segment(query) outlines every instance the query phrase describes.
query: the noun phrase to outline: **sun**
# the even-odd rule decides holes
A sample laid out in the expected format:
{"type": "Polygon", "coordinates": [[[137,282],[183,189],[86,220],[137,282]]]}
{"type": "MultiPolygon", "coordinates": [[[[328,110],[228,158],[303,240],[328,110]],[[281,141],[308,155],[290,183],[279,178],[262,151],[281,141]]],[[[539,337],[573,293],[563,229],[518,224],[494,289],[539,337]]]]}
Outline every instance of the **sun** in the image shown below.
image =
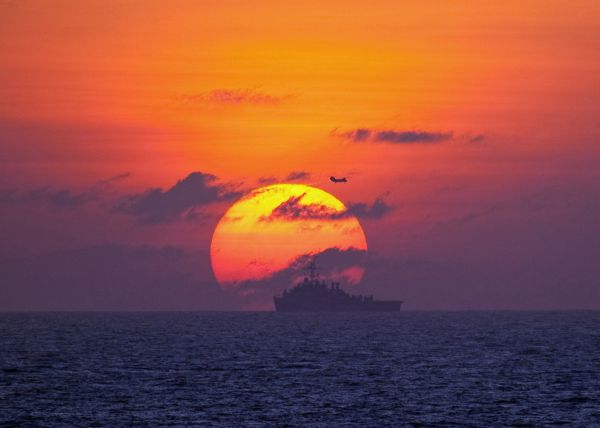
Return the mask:
{"type": "Polygon", "coordinates": [[[254,190],[231,206],[223,216],[214,230],[210,248],[211,262],[215,277],[222,288],[229,290],[243,290],[245,283],[263,280],[289,268],[302,257],[317,256],[317,264],[329,263],[327,274],[333,275],[350,285],[359,284],[365,267],[353,257],[358,253],[366,254],[368,248],[364,232],[357,218],[349,212],[344,204],[334,196],[318,188],[300,184],[275,184],[254,190]]]}

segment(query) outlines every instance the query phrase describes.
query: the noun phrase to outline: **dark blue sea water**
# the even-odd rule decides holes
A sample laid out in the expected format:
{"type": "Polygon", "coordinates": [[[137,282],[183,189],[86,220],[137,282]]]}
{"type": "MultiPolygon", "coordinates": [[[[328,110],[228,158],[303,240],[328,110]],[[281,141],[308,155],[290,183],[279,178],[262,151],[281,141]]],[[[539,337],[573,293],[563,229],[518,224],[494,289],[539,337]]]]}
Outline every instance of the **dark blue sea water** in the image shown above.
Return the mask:
{"type": "Polygon", "coordinates": [[[171,313],[104,313],[0,314],[0,426],[283,426],[481,426],[600,425],[600,312],[403,312],[392,314],[171,313]]]}

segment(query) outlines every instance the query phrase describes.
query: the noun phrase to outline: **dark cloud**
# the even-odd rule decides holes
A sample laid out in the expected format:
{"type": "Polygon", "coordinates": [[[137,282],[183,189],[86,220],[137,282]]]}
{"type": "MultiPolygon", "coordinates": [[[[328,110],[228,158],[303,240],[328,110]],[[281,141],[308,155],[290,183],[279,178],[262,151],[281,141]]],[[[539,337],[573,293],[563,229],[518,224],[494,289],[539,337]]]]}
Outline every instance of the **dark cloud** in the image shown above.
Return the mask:
{"type": "Polygon", "coordinates": [[[365,266],[367,259],[367,251],[351,247],[347,249],[342,249],[335,247],[331,247],[315,254],[305,254],[298,257],[291,266],[293,270],[297,271],[301,270],[305,271],[308,265],[314,260],[319,269],[319,272],[326,278],[331,272],[338,271],[342,271],[352,267],[356,267],[365,266]]]}
{"type": "Polygon", "coordinates": [[[240,104],[275,105],[280,104],[293,98],[292,94],[282,95],[274,95],[253,89],[215,89],[210,91],[197,94],[188,94],[178,98],[185,103],[208,103],[231,104],[240,104]]]}
{"type": "Polygon", "coordinates": [[[184,179],[177,182],[174,186],[167,190],[156,188],[151,189],[139,194],[130,195],[122,199],[115,207],[116,211],[135,216],[143,222],[150,223],[162,223],[179,219],[192,220],[200,218],[199,208],[208,204],[236,199],[241,196],[241,192],[233,191],[230,185],[218,184],[216,176],[200,172],[193,172],[184,179]]]}
{"type": "Polygon", "coordinates": [[[309,172],[300,170],[290,172],[287,176],[282,179],[274,176],[266,176],[258,178],[257,183],[263,185],[267,185],[282,182],[305,181],[310,179],[311,175],[309,172]]]}
{"type": "Polygon", "coordinates": [[[452,133],[429,132],[421,131],[404,131],[387,130],[383,131],[380,131],[375,134],[375,142],[404,143],[435,143],[451,139],[453,135],[452,133]]]}
{"type": "Polygon", "coordinates": [[[15,189],[8,189],[0,190],[0,203],[18,203],[22,204],[33,203],[37,203],[46,204],[52,207],[70,209],[77,208],[86,204],[97,198],[97,192],[91,189],[78,192],[66,189],[55,189],[48,187],[24,191],[20,191],[15,189]]]}
{"type": "Polygon", "coordinates": [[[380,130],[365,128],[357,128],[357,129],[341,133],[334,132],[334,135],[340,136],[350,141],[359,143],[364,142],[379,143],[402,144],[418,144],[437,143],[452,139],[454,133],[450,132],[433,132],[414,130],[396,130],[390,129],[384,130],[380,130]]]}
{"type": "Polygon", "coordinates": [[[348,214],[351,214],[363,219],[379,219],[383,217],[393,210],[392,206],[387,203],[384,199],[385,194],[376,198],[373,204],[369,205],[370,204],[360,202],[356,203],[349,203],[347,209],[348,214]]]}
{"type": "Polygon", "coordinates": [[[353,141],[358,142],[360,142],[368,140],[372,133],[372,131],[368,129],[360,128],[353,131],[348,132],[350,133],[346,133],[343,135],[350,137],[353,141]]]}
{"type": "Polygon", "coordinates": [[[306,194],[304,193],[298,196],[292,197],[279,205],[267,216],[261,217],[261,221],[269,221],[285,219],[290,221],[301,220],[336,220],[356,216],[363,219],[380,219],[391,211],[392,207],[385,202],[384,195],[380,196],[371,204],[359,202],[355,203],[351,202],[345,210],[341,211],[337,211],[331,208],[321,204],[303,204],[302,200],[306,194]]]}
{"type": "Polygon", "coordinates": [[[287,200],[279,205],[267,216],[261,217],[261,221],[270,221],[283,219],[292,221],[297,220],[333,220],[343,218],[347,216],[344,212],[338,212],[327,206],[320,204],[302,204],[301,202],[306,193],[300,195],[291,197],[287,200]]]}
{"type": "Polygon", "coordinates": [[[267,177],[260,177],[257,181],[259,184],[264,185],[272,184],[277,182],[278,181],[276,177],[269,176],[267,177]]]}
{"type": "Polygon", "coordinates": [[[212,277],[209,265],[209,257],[207,253],[187,251],[180,247],[134,246],[110,244],[55,251],[41,254],[1,259],[0,274],[0,310],[35,310],[39,311],[58,310],[166,310],[237,309],[237,303],[221,290],[212,277]]]}
{"type": "Polygon", "coordinates": [[[284,179],[287,181],[296,181],[307,180],[309,179],[311,175],[309,172],[305,171],[293,171],[284,179]]]}

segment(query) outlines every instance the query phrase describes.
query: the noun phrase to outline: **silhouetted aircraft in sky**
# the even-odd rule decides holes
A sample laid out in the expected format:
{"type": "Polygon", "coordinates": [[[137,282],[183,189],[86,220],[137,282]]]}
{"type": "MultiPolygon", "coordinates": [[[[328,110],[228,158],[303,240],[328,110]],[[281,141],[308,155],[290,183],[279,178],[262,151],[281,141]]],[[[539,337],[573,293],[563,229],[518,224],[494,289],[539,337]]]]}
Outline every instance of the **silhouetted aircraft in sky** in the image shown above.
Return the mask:
{"type": "Polygon", "coordinates": [[[333,176],[331,176],[330,179],[333,183],[347,182],[347,180],[344,176],[344,178],[337,178],[333,176]]]}

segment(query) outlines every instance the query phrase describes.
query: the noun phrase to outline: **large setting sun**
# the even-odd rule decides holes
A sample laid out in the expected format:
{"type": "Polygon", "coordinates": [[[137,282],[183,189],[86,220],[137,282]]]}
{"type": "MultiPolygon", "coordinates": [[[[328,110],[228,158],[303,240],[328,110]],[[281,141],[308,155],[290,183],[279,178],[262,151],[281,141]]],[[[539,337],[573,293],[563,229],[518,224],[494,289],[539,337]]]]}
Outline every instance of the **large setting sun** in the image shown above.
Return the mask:
{"type": "MultiPolygon", "coordinates": [[[[298,184],[276,184],[256,189],[231,206],[221,219],[214,232],[211,244],[211,262],[216,279],[224,289],[238,289],[247,281],[254,281],[270,277],[277,272],[287,268],[301,256],[316,255],[330,249],[367,251],[367,242],[362,228],[356,217],[350,213],[342,202],[327,192],[314,187],[298,184]]],[[[355,284],[360,281],[363,271],[363,266],[353,266],[341,272],[336,273],[348,283],[355,284]]]]}

